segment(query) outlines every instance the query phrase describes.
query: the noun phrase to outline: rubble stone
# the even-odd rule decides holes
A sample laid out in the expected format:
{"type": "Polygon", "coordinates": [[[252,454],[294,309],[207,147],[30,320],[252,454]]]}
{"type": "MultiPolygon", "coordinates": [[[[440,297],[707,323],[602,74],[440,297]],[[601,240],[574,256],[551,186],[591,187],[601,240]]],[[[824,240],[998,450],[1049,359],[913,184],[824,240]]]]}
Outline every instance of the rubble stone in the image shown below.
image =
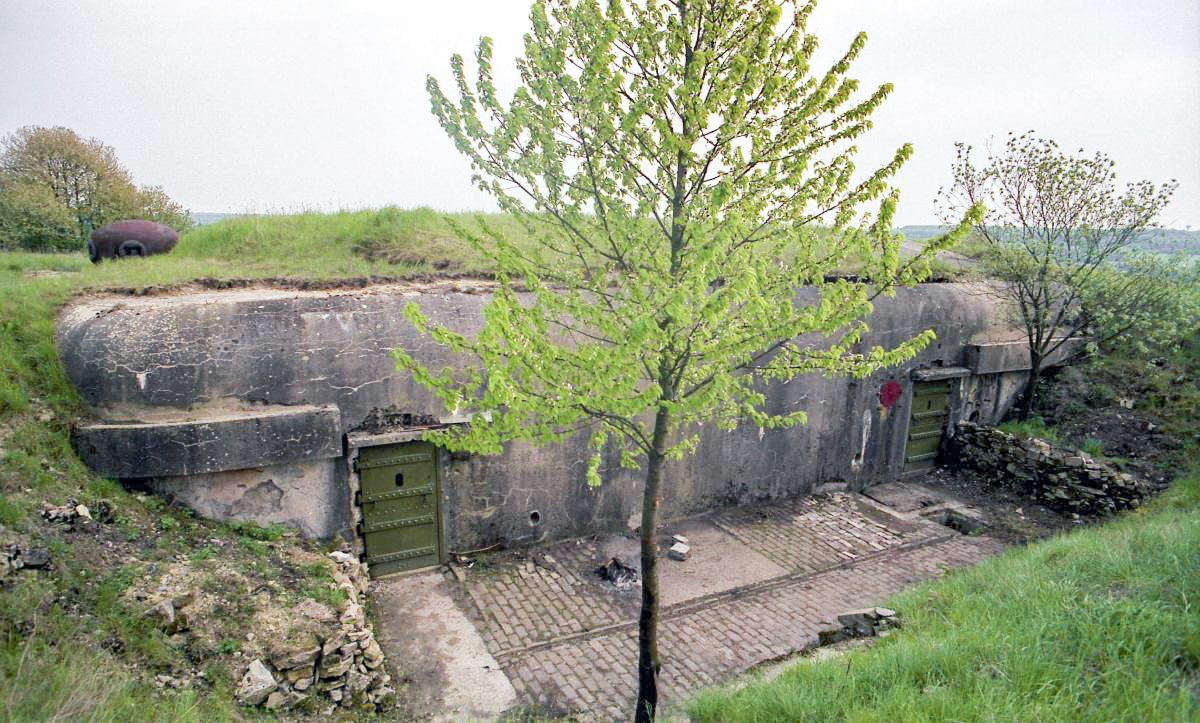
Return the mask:
{"type": "Polygon", "coordinates": [[[347,641],[347,636],[345,631],[339,630],[332,635],[332,636],[325,640],[320,653],[325,656],[331,655],[341,647],[347,641]]]}
{"type": "Polygon", "coordinates": [[[350,670],[354,663],[354,656],[344,656],[336,654],[323,658],[319,667],[319,676],[323,679],[336,678],[344,675],[350,670]]]}
{"type": "Polygon", "coordinates": [[[20,554],[23,567],[32,569],[47,568],[52,564],[52,558],[48,549],[44,547],[37,547],[26,550],[20,554]]]}
{"type": "Polygon", "coordinates": [[[690,546],[681,542],[676,542],[667,550],[667,555],[671,560],[682,561],[687,560],[690,555],[690,546]]]}
{"type": "Polygon", "coordinates": [[[263,705],[270,710],[288,710],[308,700],[321,711],[323,716],[330,718],[338,705],[343,707],[362,706],[374,710],[394,702],[394,691],[385,688],[390,679],[383,670],[384,654],[365,618],[363,606],[369,581],[368,568],[346,552],[329,555],[334,564],[330,572],[335,584],[345,591],[346,597],[337,614],[329,607],[312,599],[306,599],[292,607],[291,614],[303,623],[304,637],[291,636],[270,651],[268,658],[278,672],[278,681],[261,659],[253,662],[238,690],[238,701],[251,705],[263,705]]]}
{"type": "Polygon", "coordinates": [[[273,656],[272,662],[278,670],[289,670],[303,668],[311,668],[316,661],[321,652],[322,648],[318,646],[310,649],[292,649],[282,651],[273,656]]]}
{"type": "Polygon", "coordinates": [[[271,672],[260,659],[255,659],[250,664],[239,684],[236,695],[239,702],[249,705],[257,705],[263,703],[271,693],[275,691],[278,686],[271,672]]]}
{"type": "Polygon", "coordinates": [[[850,636],[842,626],[838,625],[834,625],[818,631],[818,642],[820,646],[831,645],[849,638],[850,636]]]}
{"type": "Polygon", "coordinates": [[[837,616],[838,623],[852,636],[871,636],[875,634],[875,623],[879,617],[875,607],[852,610],[837,616]]]}
{"type": "Polygon", "coordinates": [[[334,620],[336,617],[335,613],[329,607],[310,598],[307,598],[294,606],[293,611],[299,614],[318,622],[328,622],[334,620]]]}

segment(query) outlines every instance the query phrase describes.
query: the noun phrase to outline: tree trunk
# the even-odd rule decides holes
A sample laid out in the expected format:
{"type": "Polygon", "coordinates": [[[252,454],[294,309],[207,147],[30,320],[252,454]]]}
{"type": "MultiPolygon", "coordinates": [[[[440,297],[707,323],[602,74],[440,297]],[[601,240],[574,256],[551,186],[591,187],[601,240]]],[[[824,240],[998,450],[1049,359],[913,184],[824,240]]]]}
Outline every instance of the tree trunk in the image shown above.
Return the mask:
{"type": "Polygon", "coordinates": [[[1030,377],[1028,381],[1021,400],[1018,412],[1018,417],[1019,421],[1024,422],[1028,420],[1031,415],[1036,398],[1036,393],[1037,385],[1042,369],[1042,358],[1038,355],[1032,355],[1030,377]]]}
{"type": "Polygon", "coordinates": [[[661,476],[669,417],[668,412],[660,407],[656,415],[652,446],[647,463],[640,530],[641,573],[642,579],[642,601],[639,624],[638,693],[635,714],[635,723],[651,723],[654,719],[658,700],[657,679],[661,667],[657,646],[658,611],[659,597],[657,573],[657,546],[656,535],[658,511],[658,490],[661,476]]]}

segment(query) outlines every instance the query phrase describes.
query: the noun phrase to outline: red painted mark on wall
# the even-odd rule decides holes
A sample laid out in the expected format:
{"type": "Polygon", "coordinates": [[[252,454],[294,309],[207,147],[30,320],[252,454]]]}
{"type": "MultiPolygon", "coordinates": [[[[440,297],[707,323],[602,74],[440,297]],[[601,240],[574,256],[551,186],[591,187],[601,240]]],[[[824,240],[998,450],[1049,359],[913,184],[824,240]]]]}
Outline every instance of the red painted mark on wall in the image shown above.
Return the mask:
{"type": "Polygon", "coordinates": [[[885,408],[890,408],[898,401],[902,394],[902,390],[899,384],[894,380],[889,380],[884,384],[879,393],[879,398],[881,405],[885,408]]]}

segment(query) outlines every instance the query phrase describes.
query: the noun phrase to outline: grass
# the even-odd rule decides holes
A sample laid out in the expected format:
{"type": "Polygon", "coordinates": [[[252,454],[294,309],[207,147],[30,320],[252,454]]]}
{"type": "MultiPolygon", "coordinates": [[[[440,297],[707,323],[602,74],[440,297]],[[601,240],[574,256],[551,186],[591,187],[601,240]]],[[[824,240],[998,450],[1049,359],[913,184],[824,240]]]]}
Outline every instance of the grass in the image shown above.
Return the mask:
{"type": "Polygon", "coordinates": [[[1103,441],[1093,437],[1088,437],[1084,439],[1080,449],[1084,452],[1096,459],[1103,459],[1105,455],[1105,447],[1103,441]]]}
{"type": "Polygon", "coordinates": [[[894,597],[886,604],[900,612],[906,628],[865,651],[829,661],[798,663],[772,682],[754,681],[741,690],[718,689],[701,692],[688,711],[696,721],[829,721],[1120,720],[1193,721],[1200,718],[1200,501],[1200,470],[1178,481],[1172,490],[1147,508],[1106,525],[1077,532],[1024,548],[894,597]]]}
{"type": "Polygon", "coordinates": [[[1053,444],[1059,444],[1059,437],[1056,430],[1048,426],[1041,418],[1032,417],[1028,420],[1023,422],[1014,420],[1005,422],[997,427],[1003,431],[1021,437],[1029,437],[1041,439],[1053,444]]]}
{"type": "MultiPolygon", "coordinates": [[[[289,553],[298,542],[282,527],[213,523],[94,475],[76,458],[68,439],[73,421],[84,411],[81,401],[60,367],[54,337],[56,309],[76,294],[115,287],[142,292],[211,278],[315,279],[395,277],[447,269],[469,273],[487,271],[486,265],[441,216],[425,208],[235,218],[188,232],[171,255],[92,266],[83,254],[0,253],[0,545],[47,546],[56,564],[50,573],[23,571],[6,579],[0,590],[0,720],[238,720],[245,714],[232,703],[229,659],[244,643],[250,613],[235,604],[211,647],[181,648],[128,604],[121,593],[139,581],[151,580],[175,560],[199,566],[226,564],[246,577],[237,583],[214,572],[209,585],[239,601],[238,586],[289,583],[288,600],[309,596],[335,606],[343,592],[330,589],[322,564],[292,565],[289,553]],[[60,505],[70,497],[96,510],[102,502],[112,507],[113,522],[101,526],[102,534],[69,533],[45,523],[38,512],[45,505],[60,505]],[[155,689],[153,673],[204,669],[208,684],[182,692],[155,689]],[[116,560],[106,557],[109,548],[121,551],[116,560]]],[[[525,230],[505,217],[483,216],[482,221],[520,242],[525,230]]],[[[1162,403],[1175,409],[1190,402],[1190,392],[1163,391],[1162,403]]],[[[479,217],[460,213],[453,221],[472,226],[479,217]]],[[[1146,609],[1155,610],[1164,603],[1146,596],[1146,609]]]]}
{"type": "MultiPolygon", "coordinates": [[[[398,277],[429,271],[448,259],[462,272],[481,267],[444,219],[430,210],[390,210],[236,218],[188,232],[170,255],[92,266],[83,254],[0,253],[0,546],[48,547],[55,561],[51,572],[22,571],[6,577],[0,590],[0,720],[233,720],[242,717],[229,693],[231,656],[251,619],[240,610],[228,611],[224,647],[213,643],[211,652],[173,642],[121,596],[132,580],[155,577],[175,559],[199,566],[227,561],[255,584],[290,584],[289,599],[311,596],[335,606],[345,593],[328,588],[328,570],[321,564],[290,568],[282,557],[298,543],[282,526],[227,525],[201,520],[154,497],[138,495],[91,473],[75,455],[68,440],[72,423],[85,410],[59,364],[53,326],[58,308],[75,294],[115,287],[137,291],[168,288],[207,278],[279,278],[314,279],[398,277]],[[72,533],[44,522],[39,513],[44,505],[61,505],[71,497],[95,510],[101,501],[111,506],[114,520],[94,534],[72,533]],[[159,691],[149,679],[155,672],[209,670],[208,683],[185,692],[159,691]],[[107,559],[106,544],[119,551],[121,560],[107,559]]],[[[521,232],[517,226],[497,216],[484,221],[510,235],[521,232]]],[[[476,218],[462,214],[458,223],[471,225],[476,218]]]]}
{"type": "MultiPolygon", "coordinates": [[[[234,259],[240,275],[297,275],[321,278],[344,276],[389,276],[416,271],[433,271],[440,267],[467,272],[488,271],[485,260],[455,232],[445,215],[426,208],[407,210],[389,207],[377,210],[345,211],[329,214],[310,212],[293,214],[237,217],[199,228],[188,234],[170,256],[208,264],[215,259],[234,259]]],[[[495,214],[453,214],[448,217],[466,228],[477,229],[480,220],[518,243],[527,238],[526,230],[507,216],[495,214]]]]}

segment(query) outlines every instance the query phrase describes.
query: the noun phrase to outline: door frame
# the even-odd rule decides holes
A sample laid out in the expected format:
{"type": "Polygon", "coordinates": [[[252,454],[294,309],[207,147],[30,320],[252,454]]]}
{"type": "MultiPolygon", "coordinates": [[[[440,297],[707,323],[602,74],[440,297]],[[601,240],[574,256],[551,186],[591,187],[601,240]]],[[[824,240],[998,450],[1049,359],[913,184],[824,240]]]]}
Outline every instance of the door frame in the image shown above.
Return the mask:
{"type": "Polygon", "coordinates": [[[904,423],[897,426],[898,435],[895,439],[895,468],[897,477],[903,478],[918,476],[927,473],[927,469],[906,470],[908,437],[912,423],[913,407],[916,396],[916,392],[918,384],[943,381],[949,382],[949,396],[945,423],[941,431],[943,444],[947,437],[952,437],[963,406],[963,390],[966,379],[974,374],[966,367],[952,366],[915,369],[909,375],[910,382],[903,398],[903,407],[904,423]]]}
{"type": "MultiPolygon", "coordinates": [[[[426,429],[407,429],[374,434],[360,433],[347,433],[346,438],[346,454],[347,494],[346,501],[349,511],[350,527],[348,534],[352,542],[355,556],[366,564],[364,535],[359,532],[364,522],[362,508],[358,501],[361,485],[357,464],[360,452],[364,448],[424,441],[422,437],[426,429]]],[[[444,450],[433,444],[433,453],[435,472],[436,519],[437,537],[436,541],[438,562],[429,566],[385,574],[384,577],[401,576],[427,570],[443,564],[448,560],[445,518],[446,497],[442,485],[442,458],[444,450]]]]}

